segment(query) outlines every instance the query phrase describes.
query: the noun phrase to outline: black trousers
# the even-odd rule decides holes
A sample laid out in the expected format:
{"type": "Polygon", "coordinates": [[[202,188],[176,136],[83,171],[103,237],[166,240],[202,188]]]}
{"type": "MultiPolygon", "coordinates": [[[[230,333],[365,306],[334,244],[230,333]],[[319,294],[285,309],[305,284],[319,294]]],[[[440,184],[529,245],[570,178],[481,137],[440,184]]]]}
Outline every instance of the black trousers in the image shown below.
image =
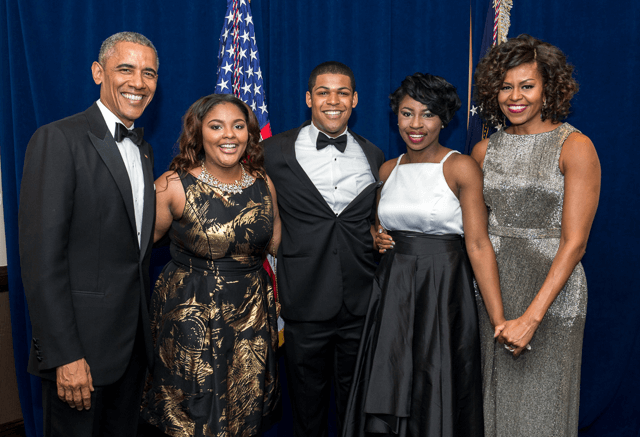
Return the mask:
{"type": "Polygon", "coordinates": [[[58,398],[56,381],[42,379],[43,397],[44,437],[135,437],[137,433],[138,420],[140,409],[141,398],[147,366],[142,330],[139,325],[130,362],[122,377],[114,383],[106,386],[95,386],[91,396],[91,409],[79,411],[58,398]]]}
{"type": "Polygon", "coordinates": [[[351,315],[344,305],[337,316],[327,321],[317,322],[304,322],[286,321],[284,330],[285,342],[285,357],[287,380],[293,411],[295,437],[326,437],[328,433],[328,415],[332,380],[334,385],[338,421],[337,425],[339,434],[341,430],[365,317],[351,315]]]}

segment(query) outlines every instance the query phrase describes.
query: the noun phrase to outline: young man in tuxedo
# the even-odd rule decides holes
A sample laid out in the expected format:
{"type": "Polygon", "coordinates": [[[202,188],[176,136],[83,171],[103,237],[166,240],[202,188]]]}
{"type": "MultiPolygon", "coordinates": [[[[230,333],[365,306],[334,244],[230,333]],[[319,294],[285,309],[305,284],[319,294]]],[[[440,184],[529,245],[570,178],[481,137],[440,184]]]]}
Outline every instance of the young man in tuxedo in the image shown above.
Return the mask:
{"type": "Polygon", "coordinates": [[[22,276],[33,328],[33,335],[28,371],[42,378],[45,436],[135,436],[145,372],[153,356],[148,318],[149,270],[155,208],[152,148],[142,137],[142,128],[132,128],[153,97],[157,86],[158,57],[155,47],[145,36],[131,32],[121,32],[103,41],[98,59],[91,67],[93,79],[100,87],[100,99],[85,111],[41,127],[35,132],[27,147],[21,190],[19,217],[19,239],[22,276]]]}
{"type": "Polygon", "coordinates": [[[384,160],[383,152],[366,139],[352,132],[347,126],[352,110],[358,102],[354,75],[350,68],[340,62],[327,62],[317,66],[310,75],[306,102],[311,111],[312,119],[297,128],[264,140],[265,167],[276,187],[282,223],[282,240],[278,253],[278,279],[282,316],[285,321],[285,348],[287,379],[293,406],[294,432],[297,437],[327,436],[328,430],[328,412],[332,381],[334,385],[339,429],[342,423],[375,269],[372,228],[379,168],[384,160]]]}

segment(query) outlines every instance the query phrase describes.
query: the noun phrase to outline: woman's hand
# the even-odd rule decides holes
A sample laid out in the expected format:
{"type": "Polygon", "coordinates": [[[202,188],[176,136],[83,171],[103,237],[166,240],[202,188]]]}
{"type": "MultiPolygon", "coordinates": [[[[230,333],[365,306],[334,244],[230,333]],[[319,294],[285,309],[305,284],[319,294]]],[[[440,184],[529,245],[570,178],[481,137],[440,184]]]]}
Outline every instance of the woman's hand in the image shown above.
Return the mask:
{"type": "Polygon", "coordinates": [[[501,333],[504,329],[505,327],[506,320],[503,319],[501,322],[494,325],[494,338],[497,338],[501,333]]]}
{"type": "Polygon", "coordinates": [[[375,236],[375,244],[377,248],[380,253],[385,253],[387,249],[394,249],[395,243],[390,235],[387,234],[386,230],[383,229],[382,226],[378,226],[378,231],[375,236]]]}
{"type": "Polygon", "coordinates": [[[506,321],[502,326],[496,326],[496,336],[499,343],[504,344],[509,347],[506,349],[510,351],[513,349],[513,356],[518,357],[524,349],[531,350],[531,346],[529,344],[539,325],[538,323],[524,316],[522,316],[516,319],[506,321]],[[501,328],[499,333],[497,328],[501,328]]]}

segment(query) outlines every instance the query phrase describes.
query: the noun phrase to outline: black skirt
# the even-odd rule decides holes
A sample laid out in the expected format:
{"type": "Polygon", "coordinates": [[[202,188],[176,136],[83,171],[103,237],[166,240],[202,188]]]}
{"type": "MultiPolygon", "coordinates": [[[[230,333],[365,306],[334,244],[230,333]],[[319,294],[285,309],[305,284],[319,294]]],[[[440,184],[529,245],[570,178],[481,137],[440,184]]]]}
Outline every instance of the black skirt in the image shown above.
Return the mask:
{"type": "Polygon", "coordinates": [[[478,321],[473,286],[472,270],[464,246],[464,241],[459,235],[428,235],[417,232],[390,232],[396,244],[383,257],[377,271],[358,355],[343,431],[344,437],[362,437],[370,433],[404,436],[469,437],[483,436],[482,396],[478,321]]]}

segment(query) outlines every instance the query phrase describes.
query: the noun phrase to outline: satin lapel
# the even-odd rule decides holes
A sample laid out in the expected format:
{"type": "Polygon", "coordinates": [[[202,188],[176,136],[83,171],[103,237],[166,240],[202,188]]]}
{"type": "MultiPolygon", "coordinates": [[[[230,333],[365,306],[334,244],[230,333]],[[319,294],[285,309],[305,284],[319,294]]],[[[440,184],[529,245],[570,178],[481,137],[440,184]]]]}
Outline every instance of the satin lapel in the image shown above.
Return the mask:
{"type": "MultiPolygon", "coordinates": [[[[282,151],[285,161],[295,176],[299,179],[301,184],[307,188],[305,190],[313,194],[317,201],[326,206],[329,211],[333,213],[326,201],[315,186],[297,160],[295,154],[295,142],[299,133],[299,129],[296,134],[282,145],[282,151]]],[[[301,128],[308,124],[306,122],[301,128]]]]}
{"type": "Polygon", "coordinates": [[[141,227],[140,254],[141,258],[144,257],[150,241],[152,241],[152,234],[155,212],[155,191],[151,155],[151,146],[145,141],[140,147],[140,153],[145,187],[144,192],[143,215],[141,227]]]}
{"type": "Polygon", "coordinates": [[[122,196],[132,228],[135,232],[136,229],[132,190],[128,174],[120,153],[114,140],[108,130],[98,107],[95,104],[86,111],[87,117],[91,126],[91,131],[88,132],[90,140],[106,166],[109,170],[122,196]]]}
{"type": "Polygon", "coordinates": [[[349,129],[349,131],[361,147],[368,161],[373,175],[376,181],[380,180],[379,179],[379,169],[377,164],[375,160],[374,150],[366,142],[362,137],[354,133],[349,129]]]}
{"type": "Polygon", "coordinates": [[[374,154],[375,150],[372,145],[368,145],[364,138],[354,133],[350,129],[348,130],[361,147],[369,163],[372,174],[374,176],[375,182],[372,183],[359,193],[347,206],[344,210],[343,214],[350,209],[353,205],[357,205],[361,199],[369,195],[371,191],[376,189],[382,185],[382,181],[379,180],[379,173],[377,163],[376,163],[374,154]]]}

